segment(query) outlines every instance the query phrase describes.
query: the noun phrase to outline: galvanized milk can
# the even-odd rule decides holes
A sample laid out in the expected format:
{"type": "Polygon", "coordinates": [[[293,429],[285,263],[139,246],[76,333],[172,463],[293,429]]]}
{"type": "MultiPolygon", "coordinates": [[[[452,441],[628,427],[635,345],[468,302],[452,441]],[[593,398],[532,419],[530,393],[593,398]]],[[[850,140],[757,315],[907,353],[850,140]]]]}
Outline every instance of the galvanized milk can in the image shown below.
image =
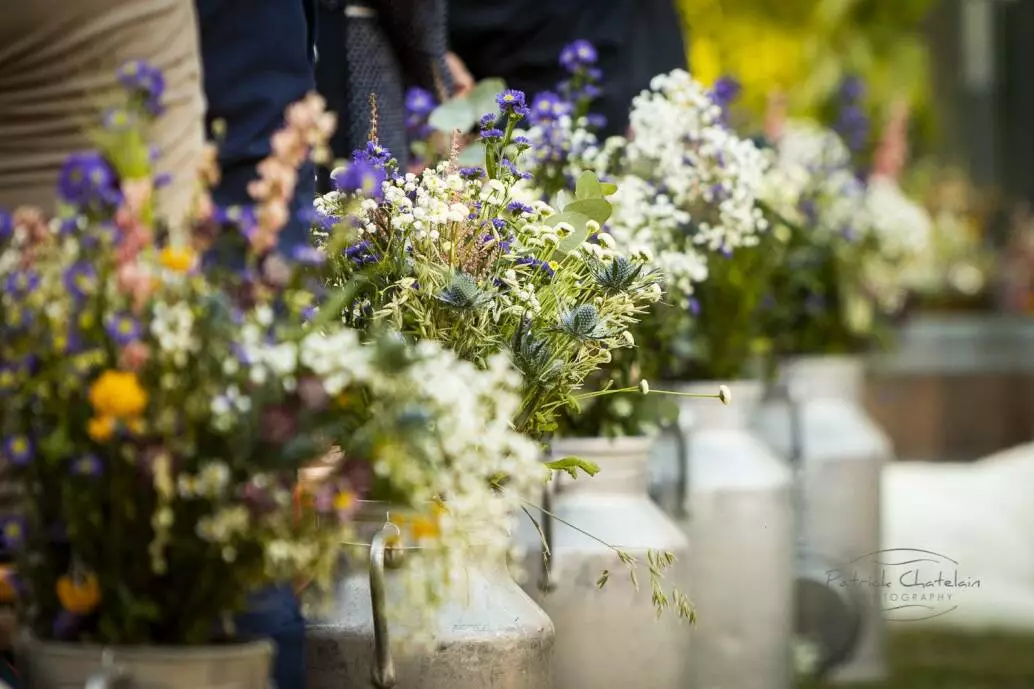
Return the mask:
{"type": "Polygon", "coordinates": [[[531,512],[542,529],[552,554],[544,569],[540,533],[526,516],[522,521],[518,542],[528,552],[526,590],[538,601],[556,624],[555,676],[557,689],[628,689],[633,686],[654,689],[683,689],[689,686],[691,625],[669,609],[658,619],[652,606],[647,559],[648,550],[673,552],[677,560],[665,577],[667,595],[674,585],[685,593],[689,546],[678,526],[650,501],[647,492],[647,468],[651,438],[628,437],[611,440],[606,438],[564,439],[553,442],[553,457],[577,456],[595,462],[601,470],[596,476],[574,478],[559,472],[552,484],[547,507],[558,519],[531,512]],[[637,559],[640,590],[636,592],[627,570],[613,550],[593,537],[620,548],[637,559]],[[596,584],[604,569],[611,574],[602,590],[596,584]]]}
{"type": "MultiPolygon", "coordinates": [[[[857,604],[860,628],[857,635],[843,632],[854,622],[845,618],[838,624],[831,623],[832,611],[826,611],[828,633],[844,636],[852,642],[848,648],[838,649],[839,641],[826,641],[827,650],[838,656],[828,671],[828,680],[849,682],[877,681],[886,676],[884,647],[885,633],[878,583],[880,539],[880,478],[883,465],[893,452],[887,437],[867,416],[860,403],[863,369],[860,359],[833,356],[796,358],[783,365],[780,385],[790,390],[793,403],[777,396],[763,404],[755,420],[755,429],[775,450],[785,456],[799,455],[801,500],[800,531],[801,547],[813,563],[818,559],[828,562],[824,584],[840,597],[849,596],[843,615],[853,615],[850,607],[857,604]]],[[[842,606],[816,585],[814,572],[809,587],[798,581],[798,615],[814,616],[821,595],[832,604],[842,606]]]]}
{"type": "MultiPolygon", "coordinates": [[[[407,566],[406,550],[390,547],[390,531],[372,524],[368,562],[360,562],[345,572],[339,586],[336,610],[324,619],[310,622],[307,633],[307,657],[308,689],[362,689],[552,689],[553,624],[544,612],[523,592],[511,576],[505,562],[487,562],[451,574],[467,584],[465,601],[445,604],[437,615],[434,651],[399,653],[398,645],[391,642],[397,630],[386,614],[389,600],[402,600],[401,568],[407,566]]],[[[383,511],[378,524],[383,525],[389,516],[383,511]]]]}
{"type": "MultiPolygon", "coordinates": [[[[749,421],[761,396],[761,384],[753,382],[730,383],[731,399],[727,406],[714,399],[680,398],[679,423],[683,462],[688,489],[681,501],[688,516],[681,522],[689,538],[691,552],[690,595],[697,608],[698,620],[693,632],[693,688],[698,689],[788,689],[792,686],[791,641],[793,618],[793,521],[790,471],[749,429],[749,421]]],[[[714,396],[719,383],[701,383],[676,387],[679,392],[714,396]]],[[[671,454],[654,456],[655,463],[672,460],[671,454]]],[[[672,493],[670,487],[658,486],[657,494],[672,493]]],[[[671,472],[657,471],[654,476],[663,476],[671,472]]]]}

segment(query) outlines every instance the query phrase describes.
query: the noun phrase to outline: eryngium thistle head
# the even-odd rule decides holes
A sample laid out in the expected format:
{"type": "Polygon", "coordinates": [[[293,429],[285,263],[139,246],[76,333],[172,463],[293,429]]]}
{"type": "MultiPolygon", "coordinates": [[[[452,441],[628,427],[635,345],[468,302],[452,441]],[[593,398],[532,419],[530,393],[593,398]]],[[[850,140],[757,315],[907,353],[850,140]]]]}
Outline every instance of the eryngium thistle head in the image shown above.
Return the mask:
{"type": "Polygon", "coordinates": [[[456,308],[465,309],[475,307],[483,297],[482,293],[473,278],[463,272],[456,272],[453,277],[450,285],[437,296],[439,300],[456,308]]]}

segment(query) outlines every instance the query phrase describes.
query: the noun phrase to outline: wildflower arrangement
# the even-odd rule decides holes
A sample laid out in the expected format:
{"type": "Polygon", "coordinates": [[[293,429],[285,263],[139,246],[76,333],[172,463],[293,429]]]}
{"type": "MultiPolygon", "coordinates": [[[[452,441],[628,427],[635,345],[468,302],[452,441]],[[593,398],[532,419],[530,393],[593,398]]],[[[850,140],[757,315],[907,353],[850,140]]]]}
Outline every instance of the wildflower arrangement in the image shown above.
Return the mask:
{"type": "Polygon", "coordinates": [[[904,271],[910,260],[925,249],[930,226],[929,216],[901,192],[894,179],[902,161],[891,145],[897,146],[904,134],[900,130],[877,151],[877,169],[866,181],[857,176],[849,148],[836,133],[806,120],[782,126],[775,140],[776,164],[788,174],[798,178],[803,170],[806,180],[796,211],[782,217],[792,230],[785,261],[773,276],[766,314],[766,331],[770,334],[774,352],[782,355],[806,353],[853,353],[885,337],[885,319],[902,309],[907,289],[904,271]]]}
{"type": "MultiPolygon", "coordinates": [[[[18,582],[27,624],[39,638],[112,644],[202,644],[233,636],[232,615],[244,609],[248,594],[270,583],[306,581],[316,602],[327,592],[361,500],[384,500],[412,508],[415,516],[399,528],[405,542],[428,542],[426,567],[410,567],[410,607],[425,612],[451,590],[439,572],[473,541],[502,550],[519,498],[545,480],[537,446],[509,426],[521,408],[520,381],[504,356],[487,354],[474,366],[433,341],[412,345],[392,333],[359,333],[340,324],[339,311],[320,306],[345,302],[348,294],[324,290],[316,270],[324,255],[305,245],[285,256],[276,249],[299,162],[321,151],[334,123],[314,94],[292,106],[251,191],[256,203],[250,208],[214,208],[203,193],[188,227],[164,227],[152,203],[157,186],[147,147],[146,125],[161,112],[162,74],[144,62],[122,67],[128,102],[106,113],[95,151],[73,154],[60,171],[58,210],[52,219],[28,207],[0,217],[0,454],[9,480],[21,489],[21,510],[2,522],[4,545],[19,553],[18,582]],[[334,448],[345,458],[325,481],[299,485],[297,471],[334,448]],[[216,264],[225,248],[240,248],[238,260],[216,264]],[[496,490],[501,475],[514,490],[496,490]]],[[[206,169],[201,176],[210,183],[218,173],[206,169]]]]}
{"type": "Polygon", "coordinates": [[[547,199],[554,199],[560,192],[572,189],[586,166],[582,161],[594,159],[599,153],[599,143],[595,132],[606,123],[601,115],[591,112],[591,104],[599,94],[602,71],[596,66],[598,58],[597,51],[591,43],[585,40],[577,40],[564,47],[558,60],[568,76],[554,90],[540,93],[533,98],[527,118],[528,127],[523,133],[531,143],[530,153],[522,161],[522,168],[531,174],[529,185],[547,199]]]}
{"type": "MultiPolygon", "coordinates": [[[[650,88],[632,101],[632,138],[611,137],[603,144],[594,160],[587,161],[595,170],[611,174],[619,189],[614,197],[615,210],[607,226],[619,246],[647,254],[665,277],[666,302],[657,304],[633,331],[641,348],[610,370],[613,385],[623,385],[641,377],[653,380],[715,379],[739,377],[752,354],[757,327],[753,318],[763,292],[768,268],[778,260],[764,202],[784,186],[771,179],[771,160],[754,142],[736,134],[729,125],[729,109],[739,90],[734,80],[722,80],[716,89],[706,89],[682,69],[655,77],[650,88]]],[[[601,398],[579,419],[571,419],[572,431],[593,434],[639,434],[674,411],[671,406],[655,401],[601,398]]]]}
{"type": "Polygon", "coordinates": [[[611,214],[604,188],[591,173],[579,178],[574,200],[559,212],[543,202],[514,199],[515,187],[526,175],[517,166],[516,157],[530,148],[530,141],[514,132],[518,121],[529,113],[523,92],[506,90],[497,96],[499,111],[482,117],[480,137],[486,151],[485,167],[462,168],[449,161],[419,175],[398,173],[388,154],[374,143],[358,153],[349,168],[334,172],[339,189],[319,199],[320,229],[332,284],[362,283],[358,296],[341,310],[345,322],[363,330],[385,324],[412,337],[443,342],[460,357],[480,365],[502,351],[524,377],[523,400],[512,422],[518,431],[539,438],[555,430],[557,411],[578,401],[576,393],[588,376],[610,360],[614,351],[634,344],[629,330],[647,308],[661,298],[661,289],[641,254],[619,254],[611,237],[599,229],[611,214]],[[336,234],[320,228],[346,225],[350,231],[336,234]]]}

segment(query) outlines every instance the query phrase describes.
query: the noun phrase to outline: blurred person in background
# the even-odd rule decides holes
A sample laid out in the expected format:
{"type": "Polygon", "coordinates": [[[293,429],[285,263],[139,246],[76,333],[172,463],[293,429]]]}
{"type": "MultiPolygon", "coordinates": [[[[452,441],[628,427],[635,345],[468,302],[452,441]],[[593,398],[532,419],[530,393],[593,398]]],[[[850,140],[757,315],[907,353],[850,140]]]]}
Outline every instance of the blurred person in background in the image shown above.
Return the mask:
{"type": "MultiPolygon", "coordinates": [[[[371,131],[371,95],[375,101],[377,114],[376,131],[379,144],[388,150],[405,170],[409,156],[405,128],[405,89],[415,85],[443,99],[468,92],[473,85],[470,75],[447,49],[446,0],[319,0],[318,58],[316,72],[319,91],[326,99],[330,110],[339,113],[341,121],[330,145],[336,160],[351,158],[353,151],[366,147],[371,131]]],[[[320,190],[329,190],[329,170],[320,170],[320,190]]]]}
{"type": "MultiPolygon", "coordinates": [[[[258,177],[257,165],[272,153],[270,137],[284,124],[285,109],[315,89],[316,0],[196,0],[207,107],[205,122],[209,137],[217,140],[222,177],[211,195],[216,206],[251,205],[253,201],[247,191],[248,183],[258,177]],[[214,131],[216,122],[221,122],[225,132],[214,131]]],[[[315,167],[308,162],[300,171],[290,219],[279,235],[279,250],[287,255],[309,242],[308,214],[315,192],[315,167]]]]}
{"type": "Polygon", "coordinates": [[[161,71],[163,114],[151,130],[151,141],[157,148],[156,166],[159,173],[174,173],[169,184],[156,192],[160,213],[174,221],[184,218],[189,209],[195,183],[193,173],[201,162],[204,140],[201,117],[204,110],[194,0],[77,0],[71,3],[54,0],[33,0],[29,2],[4,3],[0,25],[0,209],[14,211],[16,206],[33,205],[50,215],[56,207],[59,171],[71,153],[94,147],[84,125],[96,121],[98,108],[116,104],[130,75],[119,71],[130,60],[143,60],[161,71]]]}
{"type": "MultiPolygon", "coordinates": [[[[258,177],[257,165],[272,153],[271,136],[284,125],[285,109],[315,89],[315,70],[316,0],[196,0],[207,105],[205,123],[210,137],[218,139],[221,180],[212,193],[212,200],[219,207],[254,204],[247,190],[248,183],[258,177]]],[[[251,597],[249,609],[235,619],[237,631],[242,637],[269,638],[277,645],[271,675],[278,689],[304,689],[306,685],[305,666],[305,623],[296,591],[291,582],[269,587],[251,597]]],[[[294,200],[289,208],[290,219],[278,236],[278,250],[290,257],[292,250],[309,244],[309,214],[315,192],[315,166],[308,162],[299,170],[294,200]]]]}
{"type": "Polygon", "coordinates": [[[599,52],[597,65],[603,72],[602,92],[592,111],[606,117],[606,123],[600,131],[603,136],[624,134],[628,126],[628,114],[631,100],[648,86],[653,76],[688,66],[681,20],[671,0],[555,0],[549,3],[538,0],[502,0],[494,3],[481,0],[449,0],[449,40],[452,48],[477,80],[497,76],[505,80],[508,87],[525,91],[530,99],[540,92],[554,89],[567,75],[559,62],[560,50],[575,39],[586,39],[599,52]]]}

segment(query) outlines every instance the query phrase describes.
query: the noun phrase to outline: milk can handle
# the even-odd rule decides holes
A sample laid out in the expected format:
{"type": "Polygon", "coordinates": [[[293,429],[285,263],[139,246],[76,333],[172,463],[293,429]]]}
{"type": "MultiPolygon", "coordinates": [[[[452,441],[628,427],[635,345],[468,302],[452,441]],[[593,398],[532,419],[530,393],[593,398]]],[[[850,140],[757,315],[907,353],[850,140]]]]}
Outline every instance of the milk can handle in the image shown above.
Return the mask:
{"type": "Polygon", "coordinates": [[[685,410],[680,409],[673,426],[675,434],[677,459],[676,490],[674,513],[677,518],[684,519],[689,516],[685,506],[688,494],[689,475],[691,460],[691,444],[692,422],[691,418],[685,418],[685,410]]]}
{"type": "Polygon", "coordinates": [[[86,681],[83,689],[119,689],[128,686],[129,675],[124,669],[114,664],[114,658],[111,649],[105,649],[102,654],[102,667],[91,675],[86,681]]]}
{"type": "Polygon", "coordinates": [[[391,689],[397,682],[393,658],[391,654],[385,598],[385,556],[386,546],[385,529],[372,538],[370,549],[370,558],[369,577],[373,618],[375,657],[375,662],[372,672],[372,683],[378,689],[391,689]]]}
{"type": "MultiPolygon", "coordinates": [[[[540,511],[541,547],[541,557],[538,587],[542,592],[547,592],[553,589],[551,573],[551,559],[553,555],[554,540],[553,533],[553,488],[560,475],[558,471],[543,487],[542,498],[542,507],[540,511]]],[[[545,457],[549,458],[552,454],[552,443],[547,443],[544,449],[545,457]]]]}

